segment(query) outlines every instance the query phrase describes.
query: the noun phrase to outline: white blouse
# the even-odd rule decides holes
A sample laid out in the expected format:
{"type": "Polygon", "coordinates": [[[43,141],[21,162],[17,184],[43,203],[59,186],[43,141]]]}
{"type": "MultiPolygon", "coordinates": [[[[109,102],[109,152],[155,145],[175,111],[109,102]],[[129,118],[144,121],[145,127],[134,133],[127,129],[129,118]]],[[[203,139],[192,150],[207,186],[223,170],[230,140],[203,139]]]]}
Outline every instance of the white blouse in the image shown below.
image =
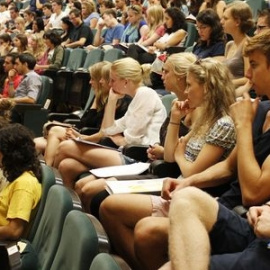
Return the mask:
{"type": "Polygon", "coordinates": [[[114,124],[110,127],[103,129],[104,134],[108,136],[117,134],[123,132],[127,144],[135,144],[146,145],[153,144],[159,140],[159,132],[162,125],[166,117],[166,111],[164,106],[160,98],[156,92],[152,89],[148,87],[143,86],[138,88],[135,96],[132,100],[129,106],[127,111],[123,117],[119,119],[114,121],[114,124]]]}

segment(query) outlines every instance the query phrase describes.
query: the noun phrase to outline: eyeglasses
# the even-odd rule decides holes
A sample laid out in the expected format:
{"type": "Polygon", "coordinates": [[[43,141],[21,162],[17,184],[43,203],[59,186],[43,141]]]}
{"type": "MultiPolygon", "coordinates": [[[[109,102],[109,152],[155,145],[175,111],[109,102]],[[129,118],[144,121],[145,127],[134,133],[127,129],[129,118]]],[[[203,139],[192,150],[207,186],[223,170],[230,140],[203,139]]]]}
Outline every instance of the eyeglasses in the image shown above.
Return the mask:
{"type": "Polygon", "coordinates": [[[209,26],[205,25],[200,26],[196,25],[197,32],[198,31],[202,31],[206,30],[209,26]]]}

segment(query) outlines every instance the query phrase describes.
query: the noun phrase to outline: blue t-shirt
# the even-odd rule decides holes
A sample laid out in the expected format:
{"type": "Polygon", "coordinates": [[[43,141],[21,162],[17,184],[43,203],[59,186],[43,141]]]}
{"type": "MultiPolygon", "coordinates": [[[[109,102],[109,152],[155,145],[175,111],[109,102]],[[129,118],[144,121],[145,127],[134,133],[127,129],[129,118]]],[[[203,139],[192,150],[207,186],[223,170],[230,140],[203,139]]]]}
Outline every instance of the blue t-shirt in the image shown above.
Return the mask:
{"type": "Polygon", "coordinates": [[[112,28],[108,28],[104,34],[103,33],[104,42],[105,44],[109,44],[113,42],[114,38],[115,39],[121,40],[122,34],[123,36],[124,29],[124,25],[120,24],[117,24],[116,26],[112,28]]]}

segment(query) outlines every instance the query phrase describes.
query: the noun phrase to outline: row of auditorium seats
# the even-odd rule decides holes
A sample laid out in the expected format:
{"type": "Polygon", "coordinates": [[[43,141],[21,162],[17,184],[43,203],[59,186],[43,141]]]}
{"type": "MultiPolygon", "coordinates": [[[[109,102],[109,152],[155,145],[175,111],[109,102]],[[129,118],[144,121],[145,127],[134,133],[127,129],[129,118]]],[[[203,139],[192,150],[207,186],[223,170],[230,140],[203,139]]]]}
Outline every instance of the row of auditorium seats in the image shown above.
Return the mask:
{"type": "Polygon", "coordinates": [[[22,241],[27,244],[25,248],[21,253],[21,265],[15,269],[58,270],[81,270],[112,269],[127,270],[131,268],[118,256],[110,254],[111,250],[109,241],[105,231],[100,223],[94,216],[84,213],[79,198],[75,192],[61,185],[61,180],[56,181],[55,173],[51,167],[41,163],[42,169],[42,196],[39,204],[37,210],[31,218],[30,228],[26,238],[22,241]]]}
{"type": "Polygon", "coordinates": [[[88,97],[89,93],[89,82],[90,76],[88,71],[89,67],[98,62],[104,60],[112,62],[123,57],[123,54],[121,50],[113,48],[106,51],[99,49],[95,49],[88,52],[80,47],[75,49],[65,49],[62,67],[57,71],[47,70],[44,74],[52,78],[54,82],[53,87],[52,101],[53,101],[52,107],[52,111],[64,112],[71,111],[75,109],[84,107],[88,97]]]}

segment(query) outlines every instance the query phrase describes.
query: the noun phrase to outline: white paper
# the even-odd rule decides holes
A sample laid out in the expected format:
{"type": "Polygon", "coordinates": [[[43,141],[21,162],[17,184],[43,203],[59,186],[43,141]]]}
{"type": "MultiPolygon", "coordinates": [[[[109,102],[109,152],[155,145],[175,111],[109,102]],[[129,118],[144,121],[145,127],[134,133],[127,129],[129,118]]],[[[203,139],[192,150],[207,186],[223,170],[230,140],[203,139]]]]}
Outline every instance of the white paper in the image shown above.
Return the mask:
{"type": "Polygon", "coordinates": [[[162,190],[163,182],[164,178],[158,178],[156,179],[151,179],[135,180],[131,180],[111,181],[107,180],[106,183],[106,189],[110,194],[131,193],[143,193],[158,192],[162,190]]]}
{"type": "Polygon", "coordinates": [[[150,165],[150,163],[145,163],[139,162],[137,163],[136,163],[128,165],[112,166],[96,169],[94,169],[90,170],[90,174],[91,173],[97,177],[110,177],[114,176],[133,175],[137,175],[142,173],[148,169],[150,165]]]}

